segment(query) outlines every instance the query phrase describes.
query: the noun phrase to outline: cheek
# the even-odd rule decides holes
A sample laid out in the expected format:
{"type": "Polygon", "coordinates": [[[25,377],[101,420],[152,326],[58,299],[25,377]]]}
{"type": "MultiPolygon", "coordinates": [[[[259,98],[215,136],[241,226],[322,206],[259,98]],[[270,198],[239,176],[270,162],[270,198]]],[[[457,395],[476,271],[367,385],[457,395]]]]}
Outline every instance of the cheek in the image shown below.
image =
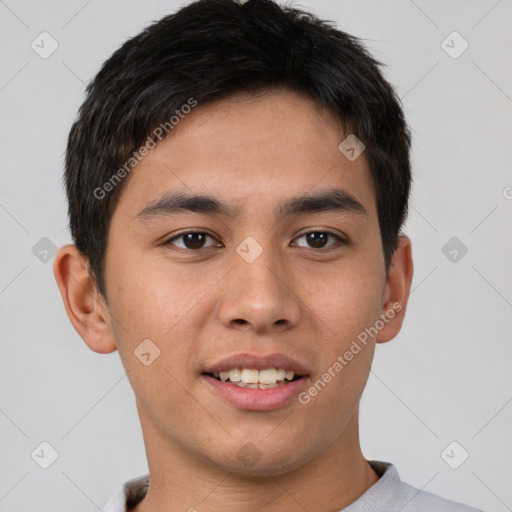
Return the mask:
{"type": "Polygon", "coordinates": [[[311,318],[316,318],[315,330],[317,334],[316,338],[320,341],[317,354],[319,362],[316,373],[311,380],[311,384],[301,402],[311,408],[312,416],[322,421],[331,423],[337,429],[342,428],[350,414],[356,406],[366,383],[374,354],[375,338],[368,334],[370,329],[379,318],[385,281],[384,270],[361,257],[345,261],[335,270],[331,269],[316,275],[314,280],[303,280],[307,285],[304,295],[306,305],[314,313],[311,318]]]}
{"type": "Polygon", "coordinates": [[[138,371],[139,362],[134,357],[134,352],[143,341],[149,339],[160,351],[158,362],[174,373],[183,371],[184,361],[188,361],[193,357],[205,318],[198,316],[198,311],[202,311],[202,301],[217,279],[209,274],[195,271],[191,266],[186,270],[177,270],[158,262],[153,265],[146,261],[145,265],[131,265],[129,261],[124,260],[116,266],[112,265],[108,275],[110,286],[109,299],[113,330],[123,362],[138,371]]]}
{"type": "Polygon", "coordinates": [[[362,274],[358,268],[348,266],[336,274],[331,274],[328,280],[316,280],[316,287],[310,283],[305,297],[309,297],[307,304],[317,318],[315,328],[319,342],[317,355],[319,363],[307,389],[298,402],[307,408],[310,419],[319,429],[324,425],[330,424],[332,439],[337,438],[345,427],[357,405],[368,378],[375,348],[375,338],[368,335],[368,330],[379,318],[381,303],[382,286],[377,285],[383,277],[370,273],[362,274]]]}
{"type": "Polygon", "coordinates": [[[141,405],[150,410],[161,409],[158,415],[167,416],[166,404],[172,403],[174,407],[190,407],[190,399],[183,389],[189,386],[187,364],[192,357],[194,348],[193,340],[197,338],[197,326],[187,323],[187,313],[194,308],[202,295],[195,285],[185,285],[183,277],[168,275],[165,280],[159,272],[152,274],[140,268],[133,274],[120,266],[110,273],[110,283],[123,282],[122,287],[111,287],[110,299],[111,307],[112,328],[118,347],[118,351],[127,375],[141,405]],[[162,391],[167,398],[162,401],[162,391]]]}
{"type": "Polygon", "coordinates": [[[317,272],[314,279],[304,278],[304,291],[302,295],[304,301],[325,329],[324,335],[340,350],[344,344],[348,343],[362,331],[374,323],[379,317],[382,304],[382,298],[384,287],[383,271],[368,266],[346,261],[342,263],[335,269],[330,269],[317,272]]]}
{"type": "Polygon", "coordinates": [[[130,259],[127,255],[116,260],[114,253],[110,261],[116,261],[115,265],[110,265],[108,279],[112,291],[108,294],[112,297],[111,303],[116,306],[114,314],[118,314],[130,327],[130,331],[135,338],[142,336],[159,338],[179,320],[190,306],[189,302],[194,301],[194,291],[198,287],[189,273],[163,266],[161,262],[153,261],[141,254],[135,255],[130,259]]]}

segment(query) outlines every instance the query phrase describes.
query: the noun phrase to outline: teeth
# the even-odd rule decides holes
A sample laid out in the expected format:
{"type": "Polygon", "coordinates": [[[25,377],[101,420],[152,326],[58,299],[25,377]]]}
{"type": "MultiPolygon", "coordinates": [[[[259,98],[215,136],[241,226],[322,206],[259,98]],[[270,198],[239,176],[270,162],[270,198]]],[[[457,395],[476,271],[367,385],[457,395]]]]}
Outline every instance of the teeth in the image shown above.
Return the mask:
{"type": "Polygon", "coordinates": [[[284,380],[291,381],[294,377],[294,372],[290,370],[271,368],[260,370],[245,368],[234,368],[227,371],[222,371],[218,373],[214,373],[214,378],[220,378],[221,381],[228,381],[232,383],[235,383],[241,387],[246,387],[264,389],[278,385],[284,384],[284,380]]]}
{"type": "MultiPolygon", "coordinates": [[[[284,369],[278,369],[276,372],[276,379],[280,381],[284,381],[287,373],[284,369]]],[[[287,379],[290,380],[292,379],[287,379]]],[[[292,377],[293,379],[293,376],[292,377]]]]}
{"type": "Polygon", "coordinates": [[[264,384],[271,384],[276,383],[277,379],[277,370],[275,369],[267,369],[259,371],[259,383],[264,384]]]}
{"type": "Polygon", "coordinates": [[[247,384],[257,384],[259,379],[259,371],[254,369],[243,369],[241,373],[241,381],[247,384]]]}
{"type": "Polygon", "coordinates": [[[229,370],[228,375],[229,373],[229,380],[232,382],[240,382],[241,380],[241,373],[239,369],[237,368],[235,369],[233,369],[229,370]]]}
{"type": "Polygon", "coordinates": [[[270,389],[285,385],[284,382],[277,382],[273,384],[249,383],[245,383],[241,381],[239,382],[235,382],[231,383],[231,384],[239,387],[257,389],[270,389]]]}

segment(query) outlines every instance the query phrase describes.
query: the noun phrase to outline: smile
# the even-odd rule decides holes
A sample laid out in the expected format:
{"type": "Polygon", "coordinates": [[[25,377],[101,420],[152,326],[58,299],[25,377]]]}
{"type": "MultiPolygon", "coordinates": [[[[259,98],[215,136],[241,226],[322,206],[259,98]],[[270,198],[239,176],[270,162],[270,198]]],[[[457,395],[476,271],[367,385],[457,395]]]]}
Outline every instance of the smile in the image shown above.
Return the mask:
{"type": "Polygon", "coordinates": [[[270,389],[284,385],[288,382],[298,379],[301,376],[295,376],[294,371],[282,369],[270,368],[260,370],[249,368],[234,368],[227,371],[216,372],[212,374],[215,379],[245,388],[258,389],[270,389]]]}
{"type": "Polygon", "coordinates": [[[292,405],[296,399],[297,395],[305,389],[309,380],[310,370],[306,365],[286,355],[277,353],[264,355],[251,353],[239,353],[222,359],[203,368],[202,379],[216,398],[236,409],[258,411],[271,411],[292,405]]]}

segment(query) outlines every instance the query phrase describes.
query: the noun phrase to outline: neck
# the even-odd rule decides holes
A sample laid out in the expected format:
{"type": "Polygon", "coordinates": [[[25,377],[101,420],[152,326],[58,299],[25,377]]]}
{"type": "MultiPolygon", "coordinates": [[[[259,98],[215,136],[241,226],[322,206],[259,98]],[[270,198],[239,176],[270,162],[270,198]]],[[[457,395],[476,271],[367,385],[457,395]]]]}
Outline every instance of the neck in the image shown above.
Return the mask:
{"type": "Polygon", "coordinates": [[[360,448],[358,430],[358,407],[354,414],[341,435],[325,452],[296,469],[282,474],[265,476],[244,475],[224,469],[208,460],[200,460],[177,445],[172,444],[141,418],[150,474],[150,485],[146,498],[135,508],[135,512],[168,512],[172,510],[211,512],[221,510],[227,512],[243,510],[247,512],[260,512],[264,506],[265,511],[295,512],[299,509],[321,511],[341,510],[356,500],[379,479],[364,457],[360,448]]]}

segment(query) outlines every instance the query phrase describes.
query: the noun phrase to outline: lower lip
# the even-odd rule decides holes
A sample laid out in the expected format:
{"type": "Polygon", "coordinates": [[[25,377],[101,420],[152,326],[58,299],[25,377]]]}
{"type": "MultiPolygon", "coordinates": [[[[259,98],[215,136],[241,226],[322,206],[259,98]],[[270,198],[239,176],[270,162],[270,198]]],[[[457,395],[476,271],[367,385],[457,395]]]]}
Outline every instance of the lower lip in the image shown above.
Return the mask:
{"type": "Polygon", "coordinates": [[[207,375],[202,375],[203,379],[225,400],[236,407],[241,409],[257,411],[267,411],[281,408],[288,404],[304,389],[308,377],[303,377],[297,380],[269,389],[261,389],[245,388],[216,379],[207,375]]]}

